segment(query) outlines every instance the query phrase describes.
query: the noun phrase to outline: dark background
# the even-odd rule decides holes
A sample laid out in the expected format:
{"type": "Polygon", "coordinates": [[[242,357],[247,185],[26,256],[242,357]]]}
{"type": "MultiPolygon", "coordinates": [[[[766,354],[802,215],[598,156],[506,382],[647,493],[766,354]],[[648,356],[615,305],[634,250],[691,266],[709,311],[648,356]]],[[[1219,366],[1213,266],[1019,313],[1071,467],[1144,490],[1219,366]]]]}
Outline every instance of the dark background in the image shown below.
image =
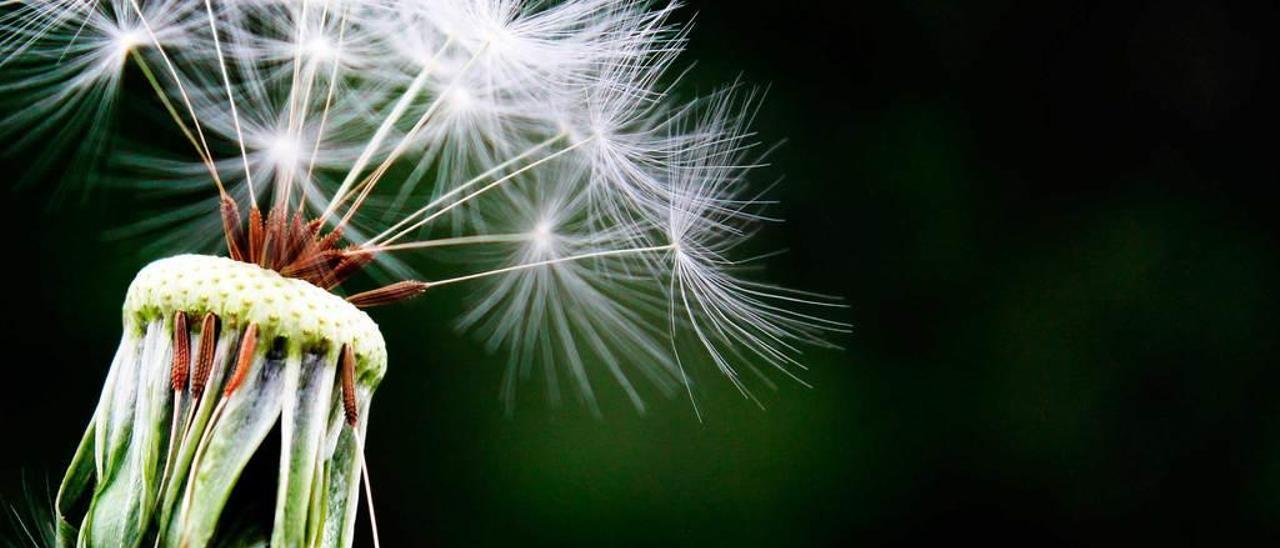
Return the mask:
{"type": "MultiPolygon", "coordinates": [[[[769,277],[785,284],[844,296],[855,333],[840,340],[848,351],[810,353],[812,391],[790,383],[765,396],[767,412],[741,400],[727,383],[706,383],[700,425],[685,400],[654,401],[644,417],[629,411],[618,390],[603,390],[603,421],[573,404],[550,408],[532,386],[510,418],[497,400],[502,361],[453,328],[465,291],[374,312],[388,339],[392,363],[373,410],[369,458],[385,545],[702,543],[720,545],[892,544],[931,540],[1017,540],[1042,543],[1220,544],[1280,534],[1280,371],[1276,364],[1277,261],[1272,188],[1276,183],[1277,7],[1222,2],[916,2],[688,2],[697,22],[686,61],[699,60],[687,84],[691,92],[737,77],[771,87],[757,127],[767,141],[787,140],[773,160],[787,179],[776,191],[788,222],[766,231],[766,244],[791,250],[770,263],[769,277]]],[[[0,496],[20,500],[24,481],[38,492],[56,483],[89,416],[119,334],[119,308],[128,282],[145,261],[135,240],[103,239],[102,232],[148,214],[136,197],[107,192],[50,206],[51,184],[4,193],[5,280],[0,496]]],[[[7,158],[4,174],[22,169],[22,155],[7,158]]]]}

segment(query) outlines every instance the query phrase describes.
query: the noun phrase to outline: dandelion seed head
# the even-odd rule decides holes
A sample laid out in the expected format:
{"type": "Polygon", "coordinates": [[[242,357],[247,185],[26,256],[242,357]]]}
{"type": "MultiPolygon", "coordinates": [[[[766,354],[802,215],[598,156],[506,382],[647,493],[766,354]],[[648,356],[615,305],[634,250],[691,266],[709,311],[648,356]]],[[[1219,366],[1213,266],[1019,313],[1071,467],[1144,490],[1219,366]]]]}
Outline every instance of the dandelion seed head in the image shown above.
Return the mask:
{"type": "MultiPolygon", "coordinates": [[[[275,224],[312,222],[317,236],[337,233],[324,268],[361,270],[386,283],[420,275],[399,258],[458,252],[470,274],[425,282],[431,287],[466,282],[486,286],[458,320],[494,350],[505,349],[510,360],[502,397],[510,404],[517,382],[539,370],[554,401],[562,384],[572,385],[584,405],[596,410],[595,381],[610,377],[642,411],[646,390],[671,395],[693,382],[683,367],[706,361],[749,395],[742,370],[772,369],[794,376],[802,345],[824,345],[827,334],[844,326],[802,309],[832,305],[823,298],[755,281],[743,254],[752,235],[770,220],[767,201],[751,181],[766,155],[750,127],[759,97],[741,83],[691,101],[674,92],[682,77],[677,65],[690,28],[677,22],[677,3],[624,0],[329,0],[145,0],[58,1],[32,4],[0,17],[0,63],[18,68],[0,73],[0,88],[32,92],[33,100],[0,118],[0,132],[30,127],[73,143],[85,131],[100,158],[109,126],[128,62],[140,67],[152,106],[169,117],[194,154],[126,150],[110,156],[123,167],[146,174],[146,190],[186,196],[214,188],[217,195],[155,215],[136,230],[157,234],[156,243],[251,245],[241,226],[218,225],[209,205],[230,202],[275,224]]],[[[242,260],[301,277],[298,265],[273,264],[302,244],[276,241],[242,260]]],[[[378,303],[387,296],[376,292],[357,301],[378,303]]]]}

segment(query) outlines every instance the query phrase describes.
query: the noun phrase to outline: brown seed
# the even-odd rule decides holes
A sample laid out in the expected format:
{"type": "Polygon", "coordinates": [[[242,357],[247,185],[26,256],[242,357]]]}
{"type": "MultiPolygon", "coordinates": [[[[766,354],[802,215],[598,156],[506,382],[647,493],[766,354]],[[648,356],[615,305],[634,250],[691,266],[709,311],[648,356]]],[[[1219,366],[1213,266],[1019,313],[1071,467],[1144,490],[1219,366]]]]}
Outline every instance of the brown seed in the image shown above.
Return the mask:
{"type": "Polygon", "coordinates": [[[228,249],[228,254],[232,259],[240,261],[245,260],[242,245],[241,218],[236,202],[227,195],[223,195],[221,201],[221,213],[223,224],[224,235],[228,249]]]}
{"type": "Polygon", "coordinates": [[[265,227],[265,238],[263,246],[263,256],[259,264],[267,268],[276,269],[276,262],[283,253],[286,244],[284,230],[286,226],[287,218],[282,205],[273,206],[268,214],[265,227]]]}
{"type": "Polygon", "coordinates": [[[250,208],[248,234],[248,251],[247,262],[261,264],[265,234],[262,215],[260,209],[255,206],[250,208]]]}
{"type": "Polygon", "coordinates": [[[285,243],[279,257],[274,261],[273,269],[279,271],[286,266],[292,263],[303,248],[309,238],[309,236],[303,224],[301,213],[295,213],[286,230],[285,243]]]}
{"type": "Polygon", "coordinates": [[[301,256],[295,261],[280,271],[281,275],[308,280],[317,279],[322,277],[332,270],[332,264],[341,260],[343,252],[336,250],[327,251],[308,254],[301,256]]]}
{"type": "Polygon", "coordinates": [[[255,323],[250,323],[246,329],[241,342],[237,358],[235,370],[224,391],[224,396],[231,396],[243,381],[251,366],[256,348],[258,331],[258,325],[255,323]]]}
{"type": "Polygon", "coordinates": [[[213,312],[209,312],[203,317],[201,331],[199,354],[195,363],[194,376],[192,380],[192,394],[199,399],[203,394],[211,372],[216,342],[217,318],[213,312]]]}
{"type": "Polygon", "coordinates": [[[372,262],[375,256],[375,252],[360,249],[354,246],[342,253],[342,259],[323,279],[311,282],[327,290],[329,290],[340,285],[353,275],[372,262]]]}
{"type": "Polygon", "coordinates": [[[386,305],[413,298],[422,294],[428,287],[429,283],[413,280],[405,280],[374,289],[349,296],[345,299],[355,306],[363,308],[386,305]]]}
{"type": "MultiPolygon", "coordinates": [[[[336,248],[342,237],[343,231],[344,233],[343,227],[338,227],[321,238],[317,232],[316,247],[322,251],[336,248]]],[[[318,225],[322,227],[324,225],[318,225]]]]}
{"type": "Polygon", "coordinates": [[[309,237],[314,239],[319,233],[323,225],[323,218],[316,217],[306,222],[306,229],[309,235],[309,237]]]}
{"type": "Polygon", "coordinates": [[[182,311],[176,311],[174,321],[174,341],[173,360],[171,372],[171,381],[172,389],[176,392],[184,390],[187,386],[190,363],[190,339],[186,314],[182,311]]]}
{"type": "Polygon", "coordinates": [[[342,393],[345,417],[348,425],[355,427],[358,419],[354,374],[355,364],[355,358],[352,346],[348,344],[343,346],[340,367],[342,393]]]}

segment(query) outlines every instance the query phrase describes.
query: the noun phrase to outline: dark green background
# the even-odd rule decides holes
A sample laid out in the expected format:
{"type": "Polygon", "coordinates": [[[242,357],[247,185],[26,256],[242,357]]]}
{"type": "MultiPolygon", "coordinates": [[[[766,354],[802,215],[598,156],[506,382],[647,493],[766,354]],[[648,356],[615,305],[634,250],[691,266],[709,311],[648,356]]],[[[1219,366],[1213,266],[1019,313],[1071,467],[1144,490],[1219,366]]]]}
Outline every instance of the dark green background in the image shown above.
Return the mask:
{"type": "MultiPolygon", "coordinates": [[[[697,423],[686,400],[655,400],[645,417],[629,411],[618,390],[603,389],[603,421],[571,403],[551,409],[537,386],[527,386],[512,418],[497,400],[502,363],[452,327],[466,291],[452,291],[374,313],[388,340],[392,364],[373,411],[369,456],[385,545],[572,544],[828,545],[851,539],[867,544],[1010,539],[1041,543],[1213,544],[1280,533],[1280,367],[1276,367],[1277,256],[1272,187],[1277,184],[1275,8],[1224,2],[941,2],[758,3],[690,1],[697,23],[687,60],[699,59],[685,90],[704,90],[737,76],[772,87],[758,123],[765,140],[788,140],[774,158],[786,223],[767,230],[765,244],[791,250],[771,263],[768,276],[785,284],[844,296],[855,333],[839,340],[848,351],[810,353],[812,391],[790,384],[765,395],[765,413],[738,398],[728,383],[704,382],[704,424],[697,423]]],[[[94,403],[119,332],[119,308],[127,283],[144,263],[136,240],[106,240],[99,235],[148,213],[138,199],[105,191],[50,207],[51,184],[5,193],[2,425],[0,494],[19,499],[23,477],[38,490],[56,482],[94,403]]],[[[22,155],[6,159],[9,174],[23,163],[22,155]]]]}

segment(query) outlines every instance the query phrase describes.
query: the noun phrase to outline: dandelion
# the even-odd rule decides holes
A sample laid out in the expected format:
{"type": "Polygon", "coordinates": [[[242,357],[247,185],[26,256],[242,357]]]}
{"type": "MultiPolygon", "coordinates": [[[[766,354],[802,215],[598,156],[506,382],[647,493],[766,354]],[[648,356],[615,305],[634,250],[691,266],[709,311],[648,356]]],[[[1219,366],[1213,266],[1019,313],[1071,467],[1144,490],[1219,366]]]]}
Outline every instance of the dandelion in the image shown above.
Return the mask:
{"type": "Polygon", "coordinates": [[[184,246],[187,253],[153,262],[138,273],[124,301],[124,332],[95,412],[54,503],[58,544],[89,546],[198,546],[231,538],[224,512],[238,477],[276,424],[282,436],[271,545],[350,546],[360,499],[374,515],[363,446],[373,395],[387,368],[387,348],[367,309],[467,285],[476,297],[456,321],[508,358],[500,394],[510,409],[520,380],[540,375],[555,402],[566,384],[583,406],[597,414],[598,379],[610,378],[640,412],[646,410],[646,393],[686,394],[700,419],[693,372],[707,363],[747,397],[779,375],[800,379],[802,347],[830,346],[825,337],[847,327],[821,313],[839,302],[754,280],[743,244],[769,218],[763,192],[747,182],[765,156],[749,127],[758,96],[739,83],[693,101],[679,101],[670,69],[683,47],[689,27],[672,22],[677,5],[635,0],[202,0],[55,0],[7,3],[0,21],[0,88],[30,97],[0,120],[0,131],[50,136],[58,144],[76,143],[99,170],[142,173],[137,190],[191,199],[139,225],[160,247],[184,246]],[[114,105],[126,96],[169,118],[186,151],[143,149],[112,138],[114,105]],[[424,255],[454,258],[466,271],[449,276],[422,277],[408,259],[424,255]],[[352,288],[367,279],[381,286],[352,288]]]}

